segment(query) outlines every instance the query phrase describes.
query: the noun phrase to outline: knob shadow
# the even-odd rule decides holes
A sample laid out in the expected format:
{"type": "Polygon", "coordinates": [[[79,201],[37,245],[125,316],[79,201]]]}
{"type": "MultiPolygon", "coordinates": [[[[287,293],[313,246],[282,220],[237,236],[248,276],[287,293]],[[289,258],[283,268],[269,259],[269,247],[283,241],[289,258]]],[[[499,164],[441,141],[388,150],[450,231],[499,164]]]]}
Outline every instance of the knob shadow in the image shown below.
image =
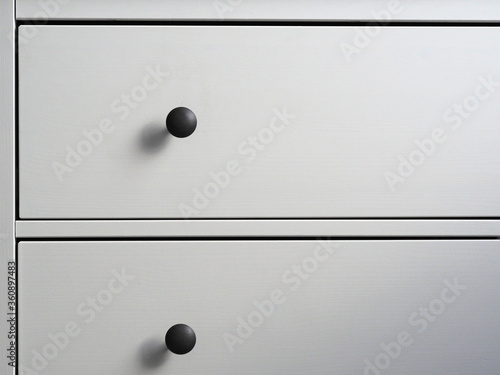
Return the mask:
{"type": "Polygon", "coordinates": [[[150,369],[158,367],[162,365],[168,358],[171,354],[168,350],[165,344],[164,340],[157,338],[150,338],[142,343],[139,349],[139,355],[142,366],[150,369]]]}
{"type": "Polygon", "coordinates": [[[138,147],[141,152],[145,154],[153,154],[163,150],[171,137],[171,136],[164,124],[154,123],[149,123],[141,129],[138,139],[138,147]]]}

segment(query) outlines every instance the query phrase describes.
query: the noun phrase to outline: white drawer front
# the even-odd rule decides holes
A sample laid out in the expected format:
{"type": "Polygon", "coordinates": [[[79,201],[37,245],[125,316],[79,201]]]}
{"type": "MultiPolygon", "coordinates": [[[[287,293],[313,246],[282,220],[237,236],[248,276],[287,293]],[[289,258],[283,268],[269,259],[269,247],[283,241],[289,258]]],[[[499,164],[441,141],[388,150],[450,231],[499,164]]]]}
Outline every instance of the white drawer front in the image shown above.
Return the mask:
{"type": "Polygon", "coordinates": [[[172,374],[333,374],[473,374],[496,375],[500,366],[500,288],[497,280],[500,263],[500,245],[498,241],[362,241],[322,242],[309,241],[249,242],[75,242],[19,243],[19,363],[25,371],[34,370],[41,374],[172,374]],[[194,328],[197,341],[192,351],[182,356],[167,352],[163,342],[166,330],[179,322],[194,328]]]}
{"type": "Polygon", "coordinates": [[[351,27],[157,26],[57,26],[37,27],[21,26],[36,35],[19,46],[20,216],[24,218],[207,218],[498,217],[500,212],[500,138],[499,123],[500,77],[500,28],[490,27],[392,27],[368,29],[351,27]],[[198,124],[194,134],[184,139],[166,134],[165,117],[175,107],[189,107],[196,115],[198,124]]]}

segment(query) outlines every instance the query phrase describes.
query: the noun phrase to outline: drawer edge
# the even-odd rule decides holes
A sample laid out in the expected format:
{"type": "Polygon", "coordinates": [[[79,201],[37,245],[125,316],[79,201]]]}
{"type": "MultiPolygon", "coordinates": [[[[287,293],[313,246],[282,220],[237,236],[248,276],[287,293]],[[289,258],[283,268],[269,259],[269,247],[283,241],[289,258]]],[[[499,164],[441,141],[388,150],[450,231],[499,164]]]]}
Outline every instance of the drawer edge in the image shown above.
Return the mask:
{"type": "Polygon", "coordinates": [[[137,237],[144,238],[167,237],[317,237],[321,236],[336,237],[487,237],[491,238],[500,237],[500,220],[444,220],[440,219],[368,220],[361,219],[341,220],[299,220],[288,220],[24,220],[16,222],[16,237],[29,239],[38,238],[130,238],[137,237]]]}

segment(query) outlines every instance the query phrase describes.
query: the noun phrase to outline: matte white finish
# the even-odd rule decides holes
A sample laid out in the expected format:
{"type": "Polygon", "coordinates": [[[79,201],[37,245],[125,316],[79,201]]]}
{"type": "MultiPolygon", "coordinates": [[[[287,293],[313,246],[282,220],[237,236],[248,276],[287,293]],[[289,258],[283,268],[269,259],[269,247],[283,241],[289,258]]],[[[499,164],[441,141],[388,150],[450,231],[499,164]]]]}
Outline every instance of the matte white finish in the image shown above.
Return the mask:
{"type": "Polygon", "coordinates": [[[7,364],[12,361],[7,359],[7,350],[10,346],[11,339],[7,338],[10,325],[7,321],[8,303],[8,262],[15,260],[15,242],[14,227],[15,223],[14,206],[14,115],[14,46],[13,42],[14,36],[14,1],[0,1],[0,294],[0,310],[2,314],[0,321],[0,330],[2,354],[0,358],[0,374],[14,374],[14,368],[7,364]]]}
{"type": "Polygon", "coordinates": [[[401,11],[392,15],[392,20],[500,20],[500,4],[494,0],[420,0],[416,1],[410,0],[393,1],[387,0],[337,0],[333,1],[313,0],[265,0],[218,0],[214,1],[198,0],[149,0],[145,1],[129,0],[17,0],[17,18],[22,19],[107,19],[111,20],[122,19],[167,19],[198,19],[217,20],[221,19],[250,20],[366,20],[380,18],[372,13],[388,9],[390,4],[400,4],[401,11]],[[44,8],[43,3],[52,3],[44,8]]]}
{"type": "Polygon", "coordinates": [[[380,345],[392,343],[406,330],[412,341],[384,370],[384,374],[412,375],[431,374],[472,374],[497,375],[500,367],[500,287],[498,283],[498,270],[500,266],[500,243],[496,241],[342,241],[329,257],[317,241],[227,242],[68,242],[20,243],[20,365],[31,367],[34,350],[40,353],[52,343],[48,334],[57,335],[68,324],[74,324],[81,330],[42,370],[53,375],[117,374],[134,375],[139,373],[198,374],[216,375],[225,374],[363,374],[366,360],[373,362],[382,349],[380,345]],[[262,323],[230,353],[222,338],[225,333],[236,334],[238,316],[246,319],[256,308],[253,302],[268,299],[274,290],[280,290],[285,298],[262,323]],[[184,356],[168,355],[164,363],[160,363],[164,334],[170,326],[179,323],[189,324],[197,333],[197,344],[192,352],[184,356]],[[290,281],[292,265],[309,264],[315,254],[323,259],[300,285],[290,281]],[[88,298],[97,299],[98,309],[92,321],[88,298]],[[128,275],[129,279],[121,284],[112,270],[128,275]],[[466,287],[452,291],[449,283],[466,287]]]}
{"type": "Polygon", "coordinates": [[[122,220],[88,221],[73,220],[69,221],[25,221],[16,221],[16,233],[18,238],[46,238],[125,237],[208,237],[219,236],[223,237],[302,236],[327,236],[331,237],[342,236],[391,236],[398,237],[403,236],[496,237],[500,237],[500,222],[496,220],[188,220],[122,220]]]}
{"type": "Polygon", "coordinates": [[[358,29],[350,27],[252,27],[126,26],[106,27],[78,26],[20,27],[37,34],[20,48],[20,214],[22,219],[39,218],[184,218],[181,204],[199,208],[193,218],[299,218],[498,217],[500,212],[500,135],[498,117],[499,92],[478,104],[478,109],[464,119],[462,128],[454,131],[442,118],[447,111],[475,93],[481,79],[500,77],[499,28],[392,27],[383,29],[370,45],[348,63],[340,48],[341,43],[352,43],[358,29]],[[445,141],[393,192],[384,178],[385,172],[397,172],[400,155],[407,158],[417,147],[415,142],[429,138],[436,128],[443,129],[445,141]],[[60,183],[51,166],[53,162],[65,162],[68,146],[73,148],[86,139],[82,132],[94,130],[107,117],[114,128],[60,183]],[[190,107],[197,115],[199,123],[196,132],[186,139],[162,138],[166,114],[176,106],[190,107]],[[137,89],[157,66],[171,74],[134,107],[125,120],[111,109],[115,101],[137,89]],[[248,137],[259,135],[270,140],[262,130],[284,109],[295,117],[250,159],[248,137]],[[238,161],[241,172],[215,194],[212,174],[225,170],[229,161],[238,161]],[[201,204],[196,192],[208,188],[208,203],[201,204]]]}

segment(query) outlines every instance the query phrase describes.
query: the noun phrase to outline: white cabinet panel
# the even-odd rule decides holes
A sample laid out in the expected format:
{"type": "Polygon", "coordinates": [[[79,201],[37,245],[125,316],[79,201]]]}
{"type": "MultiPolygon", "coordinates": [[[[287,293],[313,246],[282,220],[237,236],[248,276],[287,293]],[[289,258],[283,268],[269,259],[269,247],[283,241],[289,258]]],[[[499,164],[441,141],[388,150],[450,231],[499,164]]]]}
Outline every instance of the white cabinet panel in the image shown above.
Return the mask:
{"type": "Polygon", "coordinates": [[[19,46],[20,218],[279,218],[498,217],[500,210],[500,135],[498,117],[500,70],[499,27],[392,27],[363,31],[353,27],[163,26],[21,26],[35,36],[19,46]],[[179,139],[166,134],[165,119],[171,109],[181,106],[190,108],[197,115],[198,127],[190,137],[179,139]]]}
{"type": "Polygon", "coordinates": [[[337,0],[333,1],[313,0],[268,0],[264,1],[254,0],[217,0],[213,1],[199,0],[151,0],[138,2],[133,0],[16,0],[16,15],[18,19],[95,19],[114,20],[118,19],[169,20],[191,20],[195,19],[210,20],[293,20],[374,20],[382,22],[386,19],[418,21],[422,20],[453,21],[468,20],[494,21],[500,19],[500,4],[495,0],[477,0],[473,2],[465,0],[421,0],[417,1],[405,0],[337,0]]]}
{"type": "Polygon", "coordinates": [[[496,375],[500,366],[500,288],[498,282],[500,246],[498,241],[421,241],[328,241],[124,242],[20,242],[19,248],[19,363],[21,367],[53,375],[74,374],[214,374],[373,374],[372,366],[384,374],[412,375],[429,374],[472,374],[496,375]],[[168,353],[163,342],[166,330],[177,322],[187,324],[195,330],[197,340],[194,350],[182,356],[168,353]],[[233,335],[230,345],[224,340],[233,335]]]}

